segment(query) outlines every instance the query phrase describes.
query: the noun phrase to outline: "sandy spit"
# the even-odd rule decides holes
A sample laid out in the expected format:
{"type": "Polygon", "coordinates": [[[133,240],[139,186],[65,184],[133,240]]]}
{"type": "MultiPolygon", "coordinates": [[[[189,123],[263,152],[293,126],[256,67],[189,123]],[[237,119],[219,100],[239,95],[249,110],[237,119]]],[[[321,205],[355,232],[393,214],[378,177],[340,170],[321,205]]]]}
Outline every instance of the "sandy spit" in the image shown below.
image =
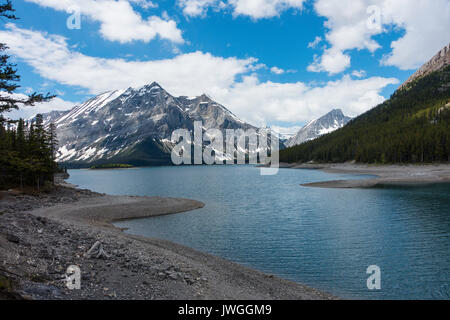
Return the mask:
{"type": "Polygon", "coordinates": [[[372,188],[379,185],[417,185],[443,183],[450,183],[450,164],[410,165],[371,165],[347,163],[339,164],[286,164],[284,163],[280,165],[281,168],[302,169],[314,169],[321,170],[332,173],[343,173],[354,174],[371,175],[376,176],[372,179],[356,180],[347,180],[329,181],[312,183],[301,185],[307,187],[336,188],[372,188]]]}

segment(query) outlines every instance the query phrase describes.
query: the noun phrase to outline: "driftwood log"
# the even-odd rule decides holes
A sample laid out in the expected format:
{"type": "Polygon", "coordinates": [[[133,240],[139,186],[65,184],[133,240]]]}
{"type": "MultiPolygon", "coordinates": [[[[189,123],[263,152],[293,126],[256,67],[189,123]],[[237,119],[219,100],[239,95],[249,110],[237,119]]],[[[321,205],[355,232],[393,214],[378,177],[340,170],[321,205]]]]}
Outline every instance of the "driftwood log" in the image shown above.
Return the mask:
{"type": "Polygon", "coordinates": [[[86,258],[90,258],[93,257],[98,259],[103,258],[108,258],[111,256],[105,251],[104,251],[102,243],[99,241],[98,241],[94,243],[94,244],[85,255],[86,258]]]}

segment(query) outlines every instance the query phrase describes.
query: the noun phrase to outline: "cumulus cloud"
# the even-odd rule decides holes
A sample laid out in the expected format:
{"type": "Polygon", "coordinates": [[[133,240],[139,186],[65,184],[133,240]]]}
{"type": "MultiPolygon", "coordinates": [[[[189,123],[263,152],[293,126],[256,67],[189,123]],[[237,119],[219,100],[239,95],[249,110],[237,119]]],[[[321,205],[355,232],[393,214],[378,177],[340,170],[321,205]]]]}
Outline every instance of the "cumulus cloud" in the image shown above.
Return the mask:
{"type": "MultiPolygon", "coordinates": [[[[12,110],[4,115],[12,119],[17,119],[21,118],[25,119],[29,119],[40,113],[46,113],[52,111],[63,111],[68,110],[74,107],[77,103],[69,101],[64,100],[58,97],[57,97],[48,102],[42,103],[38,103],[33,106],[23,106],[18,110],[12,110]]],[[[4,96],[6,95],[11,96],[16,99],[25,100],[28,98],[25,94],[16,93],[11,95],[1,92],[0,95],[4,96]]],[[[27,94],[34,92],[31,88],[27,88],[27,94]]]]}
{"type": "Polygon", "coordinates": [[[414,69],[418,67],[428,60],[442,48],[449,43],[450,18],[450,1],[446,0],[436,0],[432,1],[420,0],[413,1],[399,0],[394,1],[390,0],[383,4],[383,16],[386,22],[405,27],[405,35],[399,39],[391,43],[392,52],[383,59],[382,63],[391,66],[396,66],[403,70],[414,69]]]}
{"type": "Polygon", "coordinates": [[[11,49],[12,53],[19,57],[32,66],[43,77],[66,85],[79,86],[88,89],[93,95],[112,89],[119,89],[130,86],[139,86],[157,80],[163,85],[176,94],[185,94],[187,87],[194,94],[201,94],[203,89],[211,86],[212,90],[228,86],[234,82],[237,75],[246,71],[256,60],[251,58],[243,59],[215,57],[208,53],[196,52],[179,55],[172,59],[167,59],[151,61],[131,61],[123,59],[106,59],[84,55],[69,48],[65,38],[40,32],[18,28],[12,24],[7,24],[8,31],[0,31],[1,38],[11,49]]]}
{"type": "Polygon", "coordinates": [[[285,73],[285,70],[282,69],[274,66],[274,67],[271,68],[270,71],[275,74],[280,75],[285,73]]]}
{"type": "Polygon", "coordinates": [[[288,9],[302,9],[304,0],[229,0],[229,2],[234,8],[234,15],[244,15],[249,16],[255,19],[275,17],[280,15],[280,13],[288,9]]]}
{"type": "Polygon", "coordinates": [[[216,10],[224,9],[227,5],[223,2],[218,0],[178,0],[178,4],[183,10],[183,14],[190,17],[194,17],[205,16],[209,8],[213,8],[216,10]]]}
{"type": "Polygon", "coordinates": [[[305,0],[229,0],[225,1],[215,0],[178,0],[178,5],[182,8],[185,15],[192,17],[205,16],[206,12],[211,8],[216,11],[228,8],[231,8],[234,15],[242,15],[251,17],[253,19],[269,18],[279,16],[284,11],[290,9],[302,9],[305,0]]]}
{"type": "Polygon", "coordinates": [[[108,59],[88,56],[69,48],[66,40],[62,37],[16,27],[14,24],[7,24],[7,30],[0,31],[0,38],[10,47],[9,52],[29,64],[44,78],[66,85],[81,87],[88,90],[92,94],[97,94],[108,90],[139,86],[156,81],[172,94],[192,96],[207,93],[243,119],[257,125],[261,125],[275,121],[292,123],[305,122],[318,117],[337,107],[341,108],[349,115],[359,114],[385,100],[379,92],[388,85],[398,83],[397,79],[376,77],[362,80],[355,80],[346,75],[339,80],[316,86],[299,82],[291,83],[261,82],[256,74],[259,64],[256,58],[241,59],[216,57],[208,53],[196,52],[179,55],[171,59],[144,61],[130,61],[122,59],[108,59]]]}
{"type": "Polygon", "coordinates": [[[438,51],[448,43],[448,30],[450,30],[450,2],[446,0],[317,0],[314,5],[317,14],[326,18],[325,26],[328,30],[324,39],[330,44],[321,57],[317,57],[307,70],[315,72],[327,72],[331,74],[341,73],[351,65],[349,50],[367,50],[373,53],[381,46],[373,37],[382,33],[386,33],[395,28],[403,29],[405,33],[401,38],[391,43],[392,51],[382,60],[383,64],[397,67],[404,70],[417,68],[429,59],[438,51]]]}
{"type": "Polygon", "coordinates": [[[366,77],[367,74],[365,70],[355,70],[352,72],[352,76],[356,77],[357,78],[362,78],[366,77]]]}
{"type": "MultiPolygon", "coordinates": [[[[123,43],[135,41],[141,41],[148,42],[158,37],[177,43],[184,43],[181,30],[177,28],[177,23],[173,20],[156,16],[150,16],[145,21],[140,14],[135,11],[129,1],[125,0],[101,0],[97,1],[93,0],[24,0],[41,6],[52,8],[56,10],[71,13],[75,11],[92,20],[100,22],[100,32],[103,37],[108,40],[123,43]]],[[[131,2],[146,8],[150,8],[155,5],[153,2],[142,0],[131,0],[131,2]]]]}
{"type": "Polygon", "coordinates": [[[319,58],[316,54],[314,57],[314,62],[306,68],[311,72],[320,72],[325,71],[331,74],[336,74],[341,72],[348,68],[351,64],[351,60],[350,56],[338,50],[331,48],[332,49],[325,50],[324,54],[319,58]]]}
{"type": "Polygon", "coordinates": [[[353,80],[348,75],[339,80],[328,82],[324,85],[315,87],[301,82],[291,83],[260,82],[254,74],[244,78],[242,82],[236,83],[224,93],[217,95],[217,97],[239,115],[260,125],[272,121],[291,123],[298,122],[306,122],[324,115],[332,109],[338,107],[344,110],[347,115],[354,116],[361,114],[385,100],[380,91],[388,85],[398,83],[398,79],[377,77],[361,80],[353,80]]]}

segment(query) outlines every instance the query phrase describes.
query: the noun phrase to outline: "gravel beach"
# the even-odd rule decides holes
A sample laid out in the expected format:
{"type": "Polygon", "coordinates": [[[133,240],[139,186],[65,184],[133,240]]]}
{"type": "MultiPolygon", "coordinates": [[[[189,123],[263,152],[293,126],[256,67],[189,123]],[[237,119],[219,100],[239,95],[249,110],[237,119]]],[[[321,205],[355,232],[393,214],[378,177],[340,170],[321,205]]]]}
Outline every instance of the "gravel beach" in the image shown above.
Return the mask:
{"type": "Polygon", "coordinates": [[[36,196],[22,194],[12,191],[0,192],[0,298],[7,299],[217,299],[335,299],[332,296],[309,287],[250,269],[217,257],[166,241],[129,235],[114,227],[111,222],[117,220],[177,213],[202,207],[203,203],[194,200],[152,197],[109,196],[67,186],[59,186],[50,193],[42,193],[36,196]],[[69,290],[66,286],[66,270],[71,265],[77,265],[81,271],[81,290],[69,290]]]}

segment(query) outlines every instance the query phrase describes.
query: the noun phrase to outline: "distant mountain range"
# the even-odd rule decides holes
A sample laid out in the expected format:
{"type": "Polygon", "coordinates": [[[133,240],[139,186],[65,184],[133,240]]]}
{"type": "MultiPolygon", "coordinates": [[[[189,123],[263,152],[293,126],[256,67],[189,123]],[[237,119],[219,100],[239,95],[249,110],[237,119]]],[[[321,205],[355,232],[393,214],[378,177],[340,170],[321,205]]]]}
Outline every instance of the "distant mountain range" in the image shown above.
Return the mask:
{"type": "MultiPolygon", "coordinates": [[[[259,129],[241,120],[229,110],[206,95],[194,97],[174,97],[155,82],[142,87],[105,92],[68,111],[54,111],[43,115],[45,123],[52,122],[56,125],[59,143],[57,161],[73,167],[118,163],[140,166],[145,165],[164,165],[170,163],[170,153],[174,145],[170,137],[174,130],[183,128],[192,132],[195,121],[202,121],[204,130],[217,128],[223,131],[227,129],[259,129]]],[[[365,162],[427,161],[445,158],[450,149],[448,121],[449,105],[449,82],[450,46],[449,44],[404,83],[391,99],[350,122],[351,118],[344,115],[341,109],[333,110],[324,116],[309,123],[294,136],[284,142],[289,148],[281,153],[282,160],[287,162],[300,161],[342,161],[355,160],[365,162]],[[423,135],[418,138],[418,131],[423,135]]],[[[284,148],[283,141],[279,147],[284,148]]]]}
{"type": "Polygon", "coordinates": [[[194,121],[202,121],[204,131],[214,127],[221,130],[230,129],[241,129],[245,130],[257,128],[241,120],[226,108],[205,95],[194,97],[173,97],[156,82],[139,88],[131,88],[103,93],[68,111],[62,112],[54,111],[43,115],[45,123],[52,122],[56,125],[59,143],[59,148],[57,152],[57,161],[73,166],[81,166],[109,163],[125,163],[133,165],[161,165],[170,163],[170,152],[173,146],[170,138],[173,130],[183,128],[192,131],[194,127],[194,121]]]}
{"type": "MultiPolygon", "coordinates": [[[[82,167],[114,163],[125,163],[138,166],[147,165],[164,165],[170,163],[170,153],[174,143],[170,140],[173,130],[183,128],[192,132],[194,121],[202,121],[204,130],[217,128],[223,131],[227,129],[259,129],[243,121],[226,108],[213,100],[205,94],[197,97],[174,97],[161,87],[157,82],[142,87],[105,92],[67,111],[53,111],[43,115],[44,124],[52,123],[56,125],[59,144],[56,160],[71,167],[82,167]]],[[[318,119],[311,121],[294,135],[279,134],[273,131],[280,138],[280,149],[297,145],[334,131],[346,125],[351,119],[343,114],[342,110],[336,109],[318,119]]]]}
{"type": "Polygon", "coordinates": [[[280,160],[284,162],[339,162],[354,161],[366,163],[415,163],[450,162],[450,45],[448,45],[422,67],[409,79],[385,102],[354,119],[341,129],[308,142],[281,151],[280,160]]]}
{"type": "Polygon", "coordinates": [[[307,141],[313,140],[321,136],[332,132],[346,125],[352,118],[344,115],[341,109],[335,109],[318,119],[312,121],[302,128],[298,132],[295,136],[291,138],[285,143],[287,147],[291,147],[302,144],[307,141]]]}

